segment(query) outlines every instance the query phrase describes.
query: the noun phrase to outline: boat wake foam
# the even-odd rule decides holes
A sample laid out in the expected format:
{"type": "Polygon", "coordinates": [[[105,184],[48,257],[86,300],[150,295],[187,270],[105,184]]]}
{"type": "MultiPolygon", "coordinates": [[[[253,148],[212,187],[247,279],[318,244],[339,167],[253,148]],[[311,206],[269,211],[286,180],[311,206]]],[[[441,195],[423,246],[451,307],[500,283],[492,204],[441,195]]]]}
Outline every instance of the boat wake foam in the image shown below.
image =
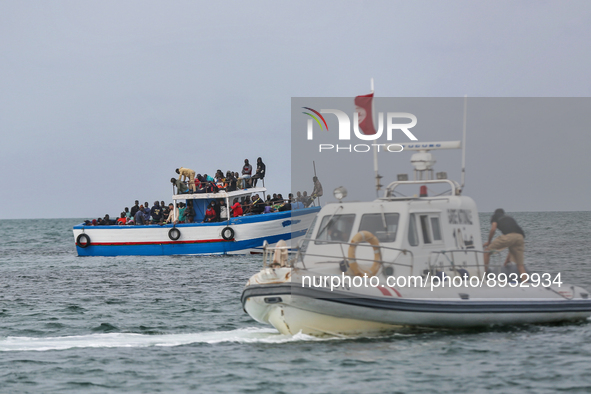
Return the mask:
{"type": "Polygon", "coordinates": [[[201,343],[213,344],[226,342],[247,343],[271,343],[276,344],[292,342],[315,341],[322,341],[340,339],[335,337],[319,338],[300,333],[292,336],[279,334],[274,328],[245,328],[229,331],[217,331],[197,333],[181,334],[151,335],[128,333],[107,333],[75,336],[53,337],[6,337],[0,340],[0,352],[13,351],[38,351],[61,350],[76,348],[125,348],[148,347],[170,347],[201,343]]]}

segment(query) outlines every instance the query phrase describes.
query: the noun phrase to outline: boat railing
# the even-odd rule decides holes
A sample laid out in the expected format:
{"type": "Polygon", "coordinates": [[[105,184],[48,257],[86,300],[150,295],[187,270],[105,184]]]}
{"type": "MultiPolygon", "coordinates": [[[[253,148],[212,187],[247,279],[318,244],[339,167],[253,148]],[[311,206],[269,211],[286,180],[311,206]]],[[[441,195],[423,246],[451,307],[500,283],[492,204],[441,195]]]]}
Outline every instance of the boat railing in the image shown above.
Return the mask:
{"type": "MultiPolygon", "coordinates": [[[[342,270],[346,271],[347,265],[352,262],[365,263],[369,265],[376,263],[381,264],[383,272],[390,276],[393,271],[394,266],[397,266],[409,268],[411,275],[414,264],[414,256],[413,252],[407,249],[398,248],[380,245],[374,245],[362,243],[356,243],[337,241],[322,241],[322,245],[338,245],[340,254],[318,253],[310,253],[303,245],[315,240],[311,238],[304,238],[299,241],[295,257],[289,261],[291,268],[300,265],[307,270],[305,259],[314,258],[316,264],[339,264],[342,270]],[[364,250],[371,249],[374,258],[349,257],[349,247],[355,247],[359,250],[364,250]],[[399,252],[390,260],[385,260],[383,255],[388,255],[387,251],[394,252],[399,252]],[[375,258],[377,255],[376,250],[379,250],[380,259],[375,258]],[[408,258],[409,262],[402,262],[403,258],[408,258]]],[[[356,255],[361,254],[357,251],[356,255]]]]}
{"type": "Polygon", "coordinates": [[[436,179],[434,180],[424,180],[402,181],[395,181],[387,185],[384,195],[384,198],[393,198],[396,188],[403,185],[414,185],[421,184],[419,185],[440,184],[448,184],[450,188],[449,195],[453,196],[461,194],[461,188],[455,181],[447,179],[436,179]]]}
{"type": "Polygon", "coordinates": [[[453,272],[457,275],[462,276],[464,272],[458,271],[461,269],[476,268],[477,274],[479,276],[484,273],[484,263],[483,256],[486,254],[496,254],[496,252],[492,251],[469,249],[455,249],[451,250],[432,251],[429,256],[429,269],[433,274],[438,270],[442,272],[453,272]],[[465,262],[461,264],[457,263],[459,256],[467,257],[468,256],[473,256],[473,263],[469,264],[465,262]]]}
{"type": "Polygon", "coordinates": [[[289,260],[290,248],[286,245],[285,241],[280,241],[274,246],[270,246],[266,240],[263,243],[263,268],[291,267],[293,262],[289,260]]]}

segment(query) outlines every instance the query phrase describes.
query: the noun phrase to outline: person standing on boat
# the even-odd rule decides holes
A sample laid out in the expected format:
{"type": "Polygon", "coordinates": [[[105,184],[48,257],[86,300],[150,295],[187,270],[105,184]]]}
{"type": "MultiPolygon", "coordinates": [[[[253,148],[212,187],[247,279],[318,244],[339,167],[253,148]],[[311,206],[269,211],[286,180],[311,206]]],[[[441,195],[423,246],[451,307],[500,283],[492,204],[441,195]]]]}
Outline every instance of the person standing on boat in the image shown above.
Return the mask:
{"type": "Polygon", "coordinates": [[[161,222],[162,220],[162,209],[160,205],[159,201],[155,201],[154,204],[151,209],[151,216],[153,221],[157,223],[161,222]]]}
{"type": "Polygon", "coordinates": [[[143,205],[140,205],[139,208],[135,214],[134,219],[135,226],[136,225],[144,225],[145,223],[144,215],[143,211],[144,209],[143,205]]]}
{"type": "Polygon", "coordinates": [[[135,200],[135,205],[131,207],[130,215],[131,217],[135,217],[135,215],[139,209],[139,201],[137,200],[135,200]]]}
{"type": "MultiPolygon", "coordinates": [[[[511,258],[517,265],[520,274],[527,274],[524,265],[524,239],[525,235],[522,229],[512,217],[505,215],[504,209],[496,209],[491,218],[491,228],[489,234],[488,241],[483,244],[485,248],[485,252],[494,251],[499,251],[508,248],[510,252],[504,264],[508,264],[511,258]],[[498,237],[491,242],[497,229],[501,231],[502,235],[498,237]]],[[[490,258],[490,253],[484,253],[484,260],[485,270],[488,270],[490,258]]]]}
{"type": "Polygon", "coordinates": [[[191,193],[195,192],[195,171],[188,168],[181,167],[176,169],[176,173],[180,175],[178,179],[180,180],[178,181],[184,181],[189,180],[189,188],[191,192],[191,193]]]}
{"type": "Polygon", "coordinates": [[[144,205],[144,214],[145,224],[150,224],[151,213],[151,209],[149,206],[148,202],[145,202],[144,205]]]}

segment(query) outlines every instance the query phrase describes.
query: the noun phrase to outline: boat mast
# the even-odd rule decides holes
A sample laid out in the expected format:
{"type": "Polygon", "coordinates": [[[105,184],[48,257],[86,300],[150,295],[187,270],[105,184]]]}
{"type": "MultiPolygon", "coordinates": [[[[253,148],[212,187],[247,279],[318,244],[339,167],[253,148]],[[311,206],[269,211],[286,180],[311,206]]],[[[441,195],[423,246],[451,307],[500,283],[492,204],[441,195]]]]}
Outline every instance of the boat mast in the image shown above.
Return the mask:
{"type": "MultiPolygon", "coordinates": [[[[379,191],[381,188],[380,179],[381,177],[378,172],[378,162],[377,149],[376,145],[373,146],[374,160],[374,169],[376,184],[376,197],[379,197],[379,191]]],[[[375,109],[374,104],[372,98],[372,114],[371,112],[372,120],[372,121],[375,126],[375,109]]],[[[375,93],[374,92],[374,80],[375,79],[371,78],[371,94],[375,93]]]]}
{"type": "Polygon", "coordinates": [[[464,107],[463,128],[462,151],[462,158],[461,181],[461,188],[463,192],[463,190],[465,182],[465,164],[466,142],[466,134],[467,112],[467,95],[465,95],[464,98],[464,107]]]}

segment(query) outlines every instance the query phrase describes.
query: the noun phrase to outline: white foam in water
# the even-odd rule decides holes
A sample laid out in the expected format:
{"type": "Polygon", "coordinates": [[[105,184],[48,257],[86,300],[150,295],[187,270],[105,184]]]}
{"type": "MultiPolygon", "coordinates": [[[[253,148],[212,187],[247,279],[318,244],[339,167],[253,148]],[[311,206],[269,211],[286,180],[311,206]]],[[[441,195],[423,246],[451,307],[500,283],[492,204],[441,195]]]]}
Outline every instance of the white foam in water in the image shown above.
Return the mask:
{"type": "Polygon", "coordinates": [[[0,351],[37,351],[60,350],[75,348],[107,348],[130,347],[143,347],[158,346],[167,347],[178,346],[196,343],[205,343],[212,344],[224,342],[251,343],[282,343],[304,341],[312,341],[333,340],[337,338],[319,338],[299,333],[293,336],[283,335],[271,328],[246,328],[229,331],[219,331],[185,334],[153,335],[148,335],[128,333],[112,333],[57,337],[7,337],[0,340],[0,351]]]}

